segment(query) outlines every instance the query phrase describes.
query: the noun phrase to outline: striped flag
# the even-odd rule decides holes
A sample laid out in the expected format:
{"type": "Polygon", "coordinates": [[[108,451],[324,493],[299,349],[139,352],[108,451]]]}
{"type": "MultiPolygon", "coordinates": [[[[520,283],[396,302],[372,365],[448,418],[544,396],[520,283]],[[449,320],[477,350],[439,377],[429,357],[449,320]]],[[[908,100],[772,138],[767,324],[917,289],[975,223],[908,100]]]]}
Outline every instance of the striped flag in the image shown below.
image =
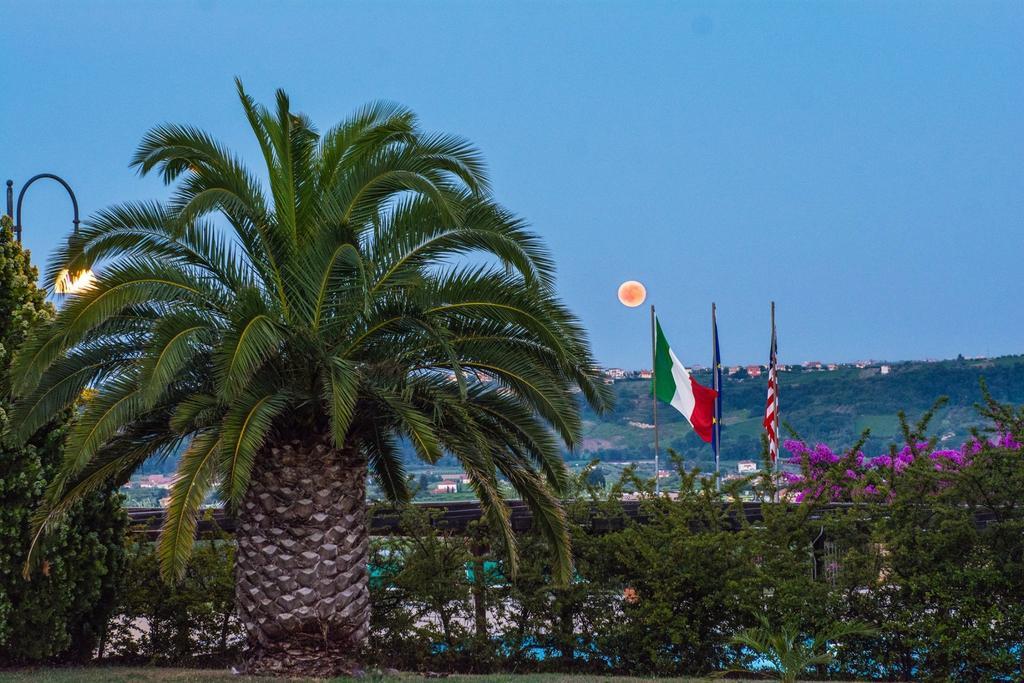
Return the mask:
{"type": "Polygon", "coordinates": [[[672,350],[660,326],[660,321],[656,321],[656,341],[654,382],[655,396],[660,400],[670,404],[684,416],[701,439],[706,442],[711,442],[714,422],[714,402],[718,393],[697,383],[672,350]]]}
{"type": "Polygon", "coordinates": [[[763,423],[767,433],[771,461],[774,466],[778,458],[779,446],[778,426],[779,422],[779,400],[777,366],[777,343],[775,323],[775,307],[773,301],[771,307],[771,327],[772,325],[770,356],[768,372],[768,386],[765,417],[763,423]]]}

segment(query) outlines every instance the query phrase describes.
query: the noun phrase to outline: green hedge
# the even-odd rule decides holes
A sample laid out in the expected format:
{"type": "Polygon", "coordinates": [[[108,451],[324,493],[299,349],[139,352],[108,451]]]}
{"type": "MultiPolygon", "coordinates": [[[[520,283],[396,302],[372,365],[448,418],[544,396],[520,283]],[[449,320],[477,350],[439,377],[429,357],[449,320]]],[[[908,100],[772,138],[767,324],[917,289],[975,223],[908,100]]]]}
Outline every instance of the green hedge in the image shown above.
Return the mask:
{"type": "MultiPolygon", "coordinates": [[[[767,620],[778,628],[792,624],[807,637],[858,621],[872,628],[874,634],[849,636],[835,644],[835,661],[813,673],[820,678],[904,680],[1024,680],[1024,456],[1020,449],[986,446],[958,476],[937,472],[925,457],[905,472],[886,503],[856,503],[835,511],[811,502],[793,507],[765,505],[763,521],[732,530],[729,516],[695,473],[682,472],[683,491],[675,502],[648,496],[642,507],[643,523],[624,518],[617,504],[594,496],[602,515],[623,520],[621,530],[599,533],[590,527],[592,499],[583,491],[572,506],[577,578],[568,588],[554,588],[548,580],[548,551],[540,538],[528,534],[521,539],[522,570],[514,582],[500,572],[503,549],[488,540],[482,529],[466,537],[434,533],[423,511],[406,511],[406,536],[377,540],[374,551],[374,615],[371,654],[384,664],[415,670],[534,670],[645,674],[698,674],[757,665],[748,652],[731,643],[736,632],[767,620]],[[471,572],[480,561],[499,570],[471,572]],[[993,521],[979,529],[977,515],[988,515],[993,521]]],[[[628,479],[622,484],[645,491],[646,483],[628,479]]]]}
{"type": "Polygon", "coordinates": [[[162,665],[220,665],[237,661],[242,643],[242,629],[235,612],[234,599],[234,545],[228,535],[218,532],[198,540],[184,577],[180,582],[170,584],[161,579],[154,544],[145,540],[138,540],[130,546],[113,619],[109,625],[99,653],[101,657],[131,663],[148,663],[162,665]]]}
{"type": "MultiPolygon", "coordinates": [[[[838,624],[861,623],[871,630],[833,640],[833,662],[808,673],[818,679],[941,680],[1024,680],[1024,450],[986,443],[967,466],[953,474],[923,457],[906,469],[881,502],[859,499],[837,510],[818,502],[762,506],[762,521],[747,524],[739,502],[723,508],[709,480],[678,467],[683,490],[675,501],[653,496],[649,484],[628,471],[609,493],[588,487],[585,472],[568,506],[572,522],[577,575],[568,586],[555,587],[550,580],[549,550],[538,535],[519,536],[520,570],[514,579],[506,573],[505,550],[483,525],[458,533],[438,530],[428,511],[412,505],[402,510],[403,535],[373,539],[371,563],[373,630],[366,655],[382,667],[439,671],[560,671],[597,674],[688,675],[759,666],[752,654],[733,643],[737,632],[767,622],[777,630],[794,628],[804,637],[835,631],[838,624]],[[617,498],[626,488],[642,496],[640,519],[625,517],[617,498]]],[[[151,543],[131,547],[115,618],[102,647],[103,656],[167,664],[232,661],[238,657],[242,635],[233,610],[233,545],[225,536],[201,540],[184,581],[171,587],[160,581],[151,543]]],[[[991,416],[1022,441],[1024,414],[1005,411],[991,416]]],[[[742,481],[725,492],[737,500],[742,481]]]]}

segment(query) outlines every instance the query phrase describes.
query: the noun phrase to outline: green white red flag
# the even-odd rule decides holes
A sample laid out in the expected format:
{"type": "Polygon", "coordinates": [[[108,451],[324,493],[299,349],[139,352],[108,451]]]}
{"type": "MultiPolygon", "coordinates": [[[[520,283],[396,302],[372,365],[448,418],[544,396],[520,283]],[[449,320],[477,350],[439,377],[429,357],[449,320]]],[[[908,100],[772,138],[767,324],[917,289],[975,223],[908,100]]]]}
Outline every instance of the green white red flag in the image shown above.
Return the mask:
{"type": "Polygon", "coordinates": [[[656,397],[674,407],[686,418],[700,438],[706,442],[711,442],[714,422],[714,409],[717,392],[697,383],[669,346],[660,325],[660,321],[656,321],[656,337],[654,379],[656,397]]]}

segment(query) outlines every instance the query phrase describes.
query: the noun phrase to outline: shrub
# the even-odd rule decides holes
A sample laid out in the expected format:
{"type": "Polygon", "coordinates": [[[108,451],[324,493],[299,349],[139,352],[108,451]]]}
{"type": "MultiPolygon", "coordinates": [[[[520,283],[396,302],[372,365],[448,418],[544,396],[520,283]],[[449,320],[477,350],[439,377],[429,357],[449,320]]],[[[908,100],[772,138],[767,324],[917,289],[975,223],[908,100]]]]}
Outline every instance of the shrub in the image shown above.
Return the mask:
{"type": "MultiPolygon", "coordinates": [[[[1024,455],[1015,444],[1024,441],[1024,413],[991,402],[983,408],[995,431],[976,435],[963,466],[936,469],[925,421],[905,428],[905,439],[917,452],[877,496],[857,495],[858,482],[837,469],[827,487],[843,505],[827,505],[831,496],[807,496],[802,504],[762,505],[757,522],[748,521],[739,502],[722,505],[711,480],[678,464],[679,498],[654,497],[651,485],[628,470],[608,494],[591,487],[584,471],[567,506],[574,544],[575,574],[567,586],[552,583],[552,553],[540,534],[518,536],[521,562],[516,577],[510,577],[501,541],[482,524],[460,533],[440,529],[428,510],[411,505],[401,510],[401,533],[373,540],[370,584],[374,602],[369,653],[382,666],[405,669],[480,672],[496,670],[685,675],[756,666],[754,649],[736,636],[766,623],[778,626],[760,635],[784,635],[772,648],[790,672],[814,661],[814,678],[897,680],[1023,680],[1024,615],[1024,455]],[[620,497],[625,489],[641,499],[637,518],[626,517],[620,497]],[[829,644],[812,648],[812,635],[829,644]],[[843,629],[853,622],[865,628],[843,629]]],[[[170,588],[156,580],[157,566],[148,543],[133,547],[118,619],[105,651],[112,655],[168,663],[237,656],[238,631],[232,608],[231,543],[217,538],[201,542],[183,583],[170,588]]],[[[724,497],[738,502],[741,489],[753,483],[756,494],[767,495],[772,485],[762,478],[726,484],[724,497]]]]}
{"type": "Polygon", "coordinates": [[[475,662],[472,637],[474,630],[471,586],[467,573],[467,565],[471,560],[469,539],[464,535],[434,531],[429,513],[414,506],[405,506],[401,515],[402,535],[377,539],[373,542],[370,557],[371,574],[370,585],[372,603],[370,653],[372,657],[389,666],[411,669],[429,667],[473,670],[475,662]]]}
{"type": "Polygon", "coordinates": [[[52,308],[46,303],[44,293],[34,285],[38,274],[29,261],[28,254],[13,239],[10,217],[4,216],[0,222],[0,434],[4,437],[0,443],[0,665],[58,659],[87,660],[93,653],[113,606],[116,581],[124,557],[123,545],[126,520],[117,495],[109,490],[93,494],[73,507],[65,525],[44,541],[41,555],[46,559],[28,581],[21,575],[30,543],[30,517],[62,458],[62,440],[66,421],[56,421],[32,437],[28,444],[11,444],[6,437],[8,430],[9,388],[8,373],[11,357],[29,328],[52,316],[52,308]]]}
{"type": "Polygon", "coordinates": [[[836,670],[862,677],[939,680],[1023,680],[1022,653],[1024,646],[1024,508],[1024,453],[1017,445],[1024,440],[1024,413],[989,401],[981,412],[992,421],[994,434],[977,434],[965,450],[970,456],[957,468],[937,467],[933,456],[936,443],[923,437],[927,420],[912,428],[903,421],[907,444],[923,444],[898,476],[893,477],[885,495],[886,504],[861,504],[845,516],[835,515],[828,532],[840,545],[840,570],[835,577],[835,591],[843,597],[844,619],[863,621],[875,627],[879,636],[861,639],[837,659],[836,670]]]}
{"type": "MultiPolygon", "coordinates": [[[[878,495],[860,496],[861,481],[844,476],[846,452],[830,463],[829,496],[809,496],[799,505],[761,505],[761,520],[749,523],[737,502],[723,507],[710,480],[680,467],[681,491],[677,500],[653,497],[649,482],[638,481],[629,471],[604,501],[580,479],[580,493],[570,504],[577,576],[561,589],[550,582],[550,550],[534,533],[520,536],[522,564],[514,581],[497,571],[481,585],[467,579],[466,563],[499,563],[504,551],[497,542],[482,543],[479,538],[437,534],[419,511],[407,512],[404,535],[383,541],[374,560],[392,578],[377,577],[378,600],[371,646],[380,659],[414,669],[471,670],[497,669],[646,674],[700,674],[751,665],[754,653],[733,637],[766,621],[800,634],[838,634],[815,667],[815,677],[899,680],[1020,680],[1024,621],[1024,455],[1016,445],[1024,440],[1024,414],[990,402],[982,411],[994,424],[995,435],[979,433],[967,448],[971,456],[955,467],[936,467],[935,444],[924,436],[928,420],[904,428],[913,455],[878,495]],[[638,519],[626,519],[616,498],[625,489],[633,490],[642,500],[638,519]],[[862,624],[864,629],[842,631],[848,623],[862,624]],[[845,506],[826,506],[832,498],[848,502],[845,506]]],[[[724,492],[733,500],[748,482],[736,482],[724,492]]]]}
{"type": "Polygon", "coordinates": [[[161,579],[154,544],[146,540],[138,540],[131,545],[114,617],[100,652],[101,656],[125,661],[169,665],[221,664],[237,660],[242,642],[243,631],[235,613],[234,590],[234,544],[226,534],[217,532],[198,540],[182,580],[172,584],[161,579]]]}

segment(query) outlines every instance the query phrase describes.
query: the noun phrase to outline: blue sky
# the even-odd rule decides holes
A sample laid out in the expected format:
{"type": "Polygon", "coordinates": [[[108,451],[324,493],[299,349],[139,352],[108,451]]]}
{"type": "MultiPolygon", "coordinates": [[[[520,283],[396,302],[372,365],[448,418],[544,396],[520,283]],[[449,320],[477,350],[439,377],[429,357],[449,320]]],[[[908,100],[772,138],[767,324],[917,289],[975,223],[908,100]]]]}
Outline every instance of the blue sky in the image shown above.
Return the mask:
{"type": "MultiPolygon", "coordinates": [[[[158,179],[138,179],[127,165],[134,147],[148,127],[168,120],[204,126],[255,164],[257,157],[235,98],[231,77],[239,75],[257,98],[268,100],[279,85],[290,92],[293,104],[325,128],[370,99],[395,99],[419,112],[424,128],[462,134],[484,150],[497,196],[544,235],[558,262],[561,294],[589,328],[598,359],[608,365],[650,365],[647,310],[627,310],[615,301],[616,286],[626,278],[645,281],[668,336],[684,363],[710,362],[709,303],[717,301],[724,363],[764,362],[768,349],[768,303],[777,300],[781,361],[927,358],[1024,352],[1021,259],[1024,247],[1024,5],[1018,2],[620,3],[378,2],[15,3],[3,1],[4,46],[0,79],[0,175],[22,182],[35,172],[54,171],[70,180],[85,214],[114,202],[165,196],[158,179]]],[[[26,243],[40,259],[70,228],[70,209],[58,186],[39,183],[25,199],[26,243]]]]}

